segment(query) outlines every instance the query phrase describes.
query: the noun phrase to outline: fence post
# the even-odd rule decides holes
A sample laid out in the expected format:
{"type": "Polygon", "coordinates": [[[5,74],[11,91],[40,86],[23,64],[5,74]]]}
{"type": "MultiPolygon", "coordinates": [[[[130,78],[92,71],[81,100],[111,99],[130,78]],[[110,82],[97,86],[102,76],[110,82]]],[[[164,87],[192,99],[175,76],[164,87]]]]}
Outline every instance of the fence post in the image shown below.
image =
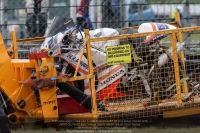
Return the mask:
{"type": "Polygon", "coordinates": [[[3,4],[4,4],[3,0],[1,0],[0,3],[0,25],[1,25],[0,29],[1,27],[0,31],[2,32],[3,18],[4,18],[3,15],[3,4]]]}
{"type": "Polygon", "coordinates": [[[89,8],[91,9],[89,9],[91,17],[92,24],[94,29],[96,29],[97,25],[96,27],[97,15],[97,8],[96,4],[97,6],[97,1],[96,0],[92,0],[90,3],[90,4],[89,8]]]}
{"type": "Polygon", "coordinates": [[[74,22],[76,23],[76,10],[77,4],[77,0],[70,0],[70,7],[71,5],[70,11],[70,15],[74,22]]]}
{"type": "MultiPolygon", "coordinates": [[[[191,20],[190,15],[190,11],[189,4],[190,6],[189,1],[190,0],[184,0],[183,2],[184,6],[183,4],[184,14],[184,27],[190,27],[191,25],[191,21],[190,18],[191,20]]],[[[190,42],[191,38],[190,39],[190,34],[185,33],[187,34],[185,35],[189,37],[184,41],[189,42],[190,42]]]]}
{"type": "MultiPolygon", "coordinates": [[[[7,35],[8,36],[7,32],[8,34],[7,27],[7,18],[8,20],[7,15],[7,0],[1,0],[0,3],[0,7],[1,11],[0,9],[1,15],[0,21],[1,20],[0,26],[3,38],[4,37],[7,35]]],[[[4,40],[4,44],[7,45],[7,40],[4,40]]]]}
{"type": "MultiPolygon", "coordinates": [[[[185,67],[184,52],[185,51],[181,51],[180,54],[181,60],[183,64],[184,68],[184,72],[185,70],[186,72],[185,67]]],[[[185,80],[183,83],[183,93],[188,93],[188,88],[187,83],[185,80]]],[[[180,24],[181,24],[180,13],[178,12],[177,11],[175,15],[176,21],[180,24]]],[[[182,31],[181,33],[179,30],[178,35],[178,39],[181,44],[183,41],[182,31]]],[[[182,28],[180,27],[182,26],[178,27],[178,28],[182,28]]]]}
{"type": "Polygon", "coordinates": [[[191,23],[190,20],[190,13],[189,4],[189,0],[184,0],[183,2],[184,6],[183,4],[184,14],[184,27],[189,27],[191,23]]]}
{"type": "Polygon", "coordinates": [[[13,52],[14,55],[14,59],[18,59],[18,54],[17,43],[16,32],[14,31],[12,31],[11,34],[12,43],[11,46],[13,49],[14,54],[13,52]]]}
{"type": "Polygon", "coordinates": [[[177,100],[178,104],[181,104],[182,103],[181,94],[180,79],[179,69],[178,60],[178,56],[176,42],[176,33],[174,32],[172,32],[172,47],[173,55],[174,69],[175,74],[176,88],[177,100]]]}
{"type": "MultiPolygon", "coordinates": [[[[90,39],[89,30],[87,29],[84,30],[86,41],[86,46],[88,65],[88,71],[89,75],[94,75],[93,71],[92,56],[91,48],[90,43],[90,39]]],[[[99,116],[98,115],[97,110],[96,97],[95,86],[94,82],[95,83],[94,77],[93,77],[91,78],[90,79],[90,85],[91,97],[92,109],[91,113],[92,111],[92,116],[95,117],[99,116]]]]}
{"type": "MultiPolygon", "coordinates": [[[[126,27],[126,18],[127,20],[126,13],[126,1],[124,0],[120,0],[119,3],[120,17],[119,21],[120,20],[119,24],[120,22],[120,26],[118,27],[122,27],[120,28],[125,27],[126,27]]],[[[127,25],[127,27],[128,27],[128,26],[127,25]]]]}
{"type": "Polygon", "coordinates": [[[144,4],[142,0],[139,0],[138,13],[138,21],[139,19],[138,24],[140,25],[143,21],[143,4],[144,4]]]}

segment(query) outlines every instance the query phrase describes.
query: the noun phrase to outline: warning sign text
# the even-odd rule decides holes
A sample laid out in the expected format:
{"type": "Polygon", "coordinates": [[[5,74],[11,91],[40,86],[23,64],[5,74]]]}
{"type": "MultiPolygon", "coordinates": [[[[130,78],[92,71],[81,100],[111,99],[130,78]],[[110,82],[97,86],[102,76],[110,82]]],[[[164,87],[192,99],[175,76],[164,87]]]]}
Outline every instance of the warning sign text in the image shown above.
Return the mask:
{"type": "Polygon", "coordinates": [[[132,59],[131,61],[131,56],[130,45],[128,44],[124,44],[126,45],[114,46],[108,46],[106,47],[106,51],[107,61],[108,65],[120,64],[131,63],[132,59]]]}

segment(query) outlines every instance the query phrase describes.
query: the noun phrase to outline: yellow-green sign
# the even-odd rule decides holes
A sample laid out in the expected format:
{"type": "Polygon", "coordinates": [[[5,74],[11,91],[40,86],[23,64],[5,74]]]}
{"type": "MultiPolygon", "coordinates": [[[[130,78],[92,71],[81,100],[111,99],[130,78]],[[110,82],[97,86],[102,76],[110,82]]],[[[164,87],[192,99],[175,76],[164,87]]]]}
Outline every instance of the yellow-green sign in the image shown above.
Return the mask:
{"type": "Polygon", "coordinates": [[[109,46],[106,47],[106,51],[107,63],[108,65],[121,64],[131,63],[132,62],[131,55],[130,45],[128,44],[124,44],[126,45],[109,46]]]}

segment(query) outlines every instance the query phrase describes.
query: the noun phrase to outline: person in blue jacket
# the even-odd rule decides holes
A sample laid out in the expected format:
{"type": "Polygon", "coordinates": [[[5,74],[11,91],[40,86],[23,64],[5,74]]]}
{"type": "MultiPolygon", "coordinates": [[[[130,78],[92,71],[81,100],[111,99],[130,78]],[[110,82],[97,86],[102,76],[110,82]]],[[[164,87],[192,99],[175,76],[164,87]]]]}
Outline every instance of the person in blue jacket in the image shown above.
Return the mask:
{"type": "Polygon", "coordinates": [[[91,0],[80,0],[80,2],[77,8],[77,24],[79,28],[83,31],[83,29],[86,29],[93,30],[93,26],[90,18],[89,11],[89,5],[91,0]]]}
{"type": "Polygon", "coordinates": [[[175,16],[176,12],[179,12],[180,16],[181,22],[182,27],[184,27],[184,23],[183,19],[184,21],[183,13],[181,13],[181,12],[177,7],[176,9],[172,9],[170,15],[171,20],[174,21],[175,20],[175,16]]]}

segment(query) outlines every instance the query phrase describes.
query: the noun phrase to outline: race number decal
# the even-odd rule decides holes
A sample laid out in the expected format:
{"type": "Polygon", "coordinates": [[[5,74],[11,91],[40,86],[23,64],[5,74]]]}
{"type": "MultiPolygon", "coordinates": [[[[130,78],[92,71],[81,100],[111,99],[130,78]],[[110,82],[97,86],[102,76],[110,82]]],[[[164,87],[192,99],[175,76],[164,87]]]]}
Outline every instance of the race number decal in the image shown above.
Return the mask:
{"type": "Polygon", "coordinates": [[[124,44],[126,45],[111,46],[107,46],[106,49],[106,53],[107,63],[108,65],[123,64],[130,63],[132,62],[131,55],[130,45],[128,44],[124,44]]]}

